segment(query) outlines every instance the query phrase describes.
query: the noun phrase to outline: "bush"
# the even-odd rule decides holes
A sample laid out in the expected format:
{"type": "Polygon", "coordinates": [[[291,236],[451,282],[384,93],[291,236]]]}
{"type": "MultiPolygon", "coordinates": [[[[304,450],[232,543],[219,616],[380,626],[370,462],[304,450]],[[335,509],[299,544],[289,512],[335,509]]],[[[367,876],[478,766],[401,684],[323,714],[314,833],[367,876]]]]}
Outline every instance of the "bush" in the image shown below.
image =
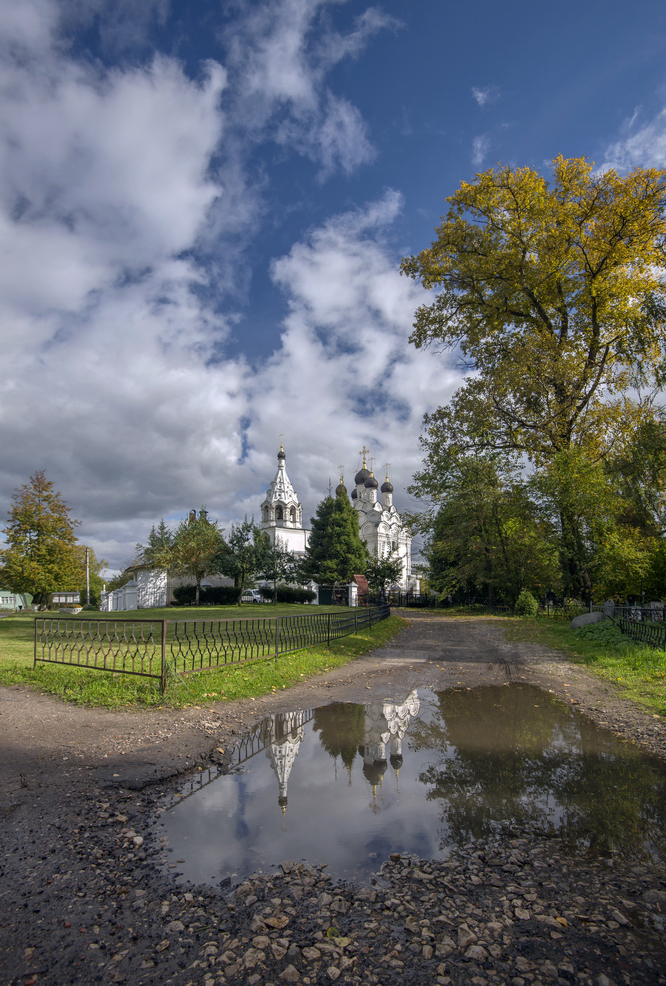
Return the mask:
{"type": "MultiPolygon", "coordinates": [[[[314,591],[302,588],[283,585],[277,586],[277,601],[280,603],[308,603],[317,597],[314,591]]],[[[260,592],[264,598],[273,601],[274,597],[274,592],[272,588],[268,587],[261,587],[260,592]]]]}
{"type": "MultiPolygon", "coordinates": [[[[203,586],[200,591],[200,605],[230,605],[238,603],[239,590],[232,586],[203,586]]],[[[178,605],[194,605],[196,595],[196,586],[189,585],[176,587],[173,592],[175,600],[178,605]]]]}
{"type": "Polygon", "coordinates": [[[514,615],[523,616],[533,617],[537,615],[538,611],[538,602],[528,590],[522,590],[514,607],[514,615]]]}

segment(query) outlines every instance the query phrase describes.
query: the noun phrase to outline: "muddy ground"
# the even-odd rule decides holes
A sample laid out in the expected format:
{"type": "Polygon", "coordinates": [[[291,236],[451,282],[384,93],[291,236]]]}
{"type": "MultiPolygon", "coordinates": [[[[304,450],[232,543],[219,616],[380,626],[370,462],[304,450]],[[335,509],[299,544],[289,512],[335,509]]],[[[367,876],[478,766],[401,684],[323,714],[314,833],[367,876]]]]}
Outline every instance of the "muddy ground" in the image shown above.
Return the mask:
{"type": "MultiPolygon", "coordinates": [[[[666,909],[666,882],[658,871],[626,877],[653,894],[654,927],[642,917],[616,953],[629,961],[635,951],[637,966],[618,964],[614,977],[607,977],[607,943],[594,947],[578,971],[568,958],[561,970],[546,957],[522,967],[513,965],[518,947],[512,937],[500,959],[480,944],[485,960],[452,953],[449,967],[434,950],[415,981],[399,957],[376,967],[361,949],[342,969],[313,959],[311,968],[275,955],[297,947],[286,931],[268,958],[244,961],[241,955],[259,948],[251,945],[253,917],[208,888],[199,888],[190,902],[154,864],[155,851],[146,832],[152,818],[185,773],[210,762],[218,748],[228,752],[236,736],[269,712],[312,707],[334,701],[366,702],[372,699],[402,701],[414,687],[441,689],[518,680],[535,684],[573,704],[597,723],[666,759],[666,722],[618,697],[615,687],[592,677],[557,652],[530,643],[506,642],[500,621],[478,619],[460,620],[409,613],[409,625],[387,646],[280,695],[176,711],[109,711],[76,707],[19,686],[0,690],[0,832],[2,836],[0,903],[0,984],[57,984],[73,982],[204,983],[330,982],[377,983],[424,981],[464,983],[569,981],[606,986],[606,982],[664,982],[653,936],[666,909]],[[199,920],[183,927],[176,946],[164,929],[175,909],[199,909],[199,920]],[[238,963],[218,958],[222,937],[237,942],[238,963]],[[196,959],[205,945],[210,955],[196,959]]],[[[302,917],[287,914],[314,946],[328,912],[317,910],[307,896],[302,917]]],[[[537,922],[534,941],[544,933],[537,922]]],[[[496,896],[504,888],[489,884],[496,896]]]]}

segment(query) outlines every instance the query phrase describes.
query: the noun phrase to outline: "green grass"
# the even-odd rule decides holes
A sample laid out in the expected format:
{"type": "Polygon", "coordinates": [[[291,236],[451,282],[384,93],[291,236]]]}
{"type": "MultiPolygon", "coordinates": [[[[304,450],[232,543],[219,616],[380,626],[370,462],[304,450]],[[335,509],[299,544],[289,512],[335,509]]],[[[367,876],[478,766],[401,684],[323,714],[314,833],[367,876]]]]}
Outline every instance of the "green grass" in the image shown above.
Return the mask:
{"type": "MultiPolygon", "coordinates": [[[[331,643],[330,648],[322,645],[281,656],[278,660],[267,658],[219,671],[208,671],[187,675],[169,673],[166,693],[161,695],[158,681],[127,675],[72,667],[40,664],[33,668],[34,616],[55,615],[29,613],[0,619],[0,686],[23,684],[41,692],[55,694],[67,701],[109,708],[151,708],[160,707],[183,708],[270,694],[345,664],[357,656],[383,644],[394,636],[406,624],[402,618],[394,616],[374,626],[331,643]]],[[[239,617],[238,607],[186,607],[150,611],[150,618],[191,619],[214,619],[239,617]]],[[[312,614],[313,606],[285,605],[276,606],[243,606],[240,611],[241,617],[312,614]]],[[[83,613],[78,618],[98,618],[100,614],[83,613]]],[[[328,612],[330,608],[318,607],[315,612],[328,612]]],[[[135,618],[142,618],[147,611],[141,611],[135,618]]],[[[132,612],[125,615],[130,619],[136,615],[132,612]]],[[[340,606],[330,609],[340,613],[340,606]]],[[[117,619],[122,614],[108,614],[117,619]]]]}
{"type": "Polygon", "coordinates": [[[622,696],[630,699],[662,716],[666,716],[666,651],[636,644],[623,634],[610,619],[575,630],[567,622],[540,617],[535,619],[513,618],[507,628],[507,639],[527,640],[565,651],[573,662],[584,666],[596,675],[617,685],[622,696]]]}

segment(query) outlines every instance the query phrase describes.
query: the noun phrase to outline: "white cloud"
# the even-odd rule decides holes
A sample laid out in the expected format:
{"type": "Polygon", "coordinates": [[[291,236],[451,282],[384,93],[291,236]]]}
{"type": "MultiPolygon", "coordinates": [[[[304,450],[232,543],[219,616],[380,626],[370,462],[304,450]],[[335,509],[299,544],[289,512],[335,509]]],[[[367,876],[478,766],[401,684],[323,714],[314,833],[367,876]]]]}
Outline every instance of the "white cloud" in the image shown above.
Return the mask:
{"type": "MultiPolygon", "coordinates": [[[[625,138],[612,144],[607,148],[601,170],[612,168],[620,172],[628,171],[635,167],[649,167],[662,168],[666,166],[666,108],[656,115],[654,119],[633,133],[629,133],[625,138]]],[[[626,128],[630,132],[636,118],[635,113],[626,128]]]]}
{"type": "Polygon", "coordinates": [[[494,102],[500,97],[495,86],[489,86],[483,88],[477,87],[473,87],[471,91],[473,97],[479,106],[482,108],[486,105],[494,102]]]}
{"type": "Polygon", "coordinates": [[[350,170],[372,153],[359,112],[324,87],[322,65],[355,53],[384,22],[377,12],[315,57],[305,41],[320,3],[288,0],[259,7],[254,55],[223,66],[209,62],[198,81],[190,80],[177,60],[163,56],[112,70],[73,61],[54,40],[57,7],[43,0],[7,4],[10,41],[0,57],[0,81],[5,97],[0,107],[0,430],[3,436],[2,502],[37,469],[45,469],[83,524],[79,535],[114,565],[122,564],[153,523],[204,504],[225,524],[255,511],[274,472],[278,433],[285,432],[290,472],[310,517],[342,461],[350,478],[360,445],[369,443],[380,460],[391,459],[396,489],[406,486],[418,462],[417,439],[423,412],[446,399],[459,378],[435,358],[414,350],[406,341],[422,290],[397,272],[397,259],[386,237],[402,205],[397,192],[321,224],[273,263],[272,274],[288,303],[279,349],[254,371],[242,358],[224,358],[220,345],[236,315],[223,293],[238,281],[243,248],[261,215],[263,189],[249,179],[245,161],[254,142],[280,133],[286,101],[298,132],[293,141],[324,170],[350,170]],[[242,119],[250,104],[241,83],[252,77],[260,113],[242,119]]]}
{"type": "Polygon", "coordinates": [[[486,135],[479,135],[473,139],[472,146],[472,164],[476,167],[481,166],[490,148],[490,138],[486,135]]]}
{"type": "Polygon", "coordinates": [[[357,108],[344,99],[331,93],[324,84],[326,72],[345,57],[357,57],[372,36],[380,30],[396,28],[399,22],[372,7],[359,17],[354,28],[345,35],[329,30],[316,32],[322,12],[332,0],[273,0],[252,9],[227,31],[224,39],[229,53],[228,66],[233,75],[237,99],[233,114],[235,120],[249,133],[262,133],[273,117],[272,132],[278,143],[286,144],[321,165],[320,178],[325,179],[339,166],[348,173],[375,157],[366,126],[357,108]]]}

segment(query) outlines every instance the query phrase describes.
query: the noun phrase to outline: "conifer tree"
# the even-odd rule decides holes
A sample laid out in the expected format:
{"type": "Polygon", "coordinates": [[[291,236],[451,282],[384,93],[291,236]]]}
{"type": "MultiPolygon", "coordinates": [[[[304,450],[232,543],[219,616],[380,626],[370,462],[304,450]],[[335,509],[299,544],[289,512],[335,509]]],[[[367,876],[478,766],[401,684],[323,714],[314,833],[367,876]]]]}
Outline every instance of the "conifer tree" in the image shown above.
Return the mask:
{"type": "Polygon", "coordinates": [[[302,566],[302,574],[304,578],[311,578],[320,584],[348,583],[354,575],[364,572],[367,564],[367,550],[360,537],[357,514],[345,493],[341,491],[335,498],[329,495],[319,504],[315,518],[311,518],[312,527],[307,551],[302,566]]]}

